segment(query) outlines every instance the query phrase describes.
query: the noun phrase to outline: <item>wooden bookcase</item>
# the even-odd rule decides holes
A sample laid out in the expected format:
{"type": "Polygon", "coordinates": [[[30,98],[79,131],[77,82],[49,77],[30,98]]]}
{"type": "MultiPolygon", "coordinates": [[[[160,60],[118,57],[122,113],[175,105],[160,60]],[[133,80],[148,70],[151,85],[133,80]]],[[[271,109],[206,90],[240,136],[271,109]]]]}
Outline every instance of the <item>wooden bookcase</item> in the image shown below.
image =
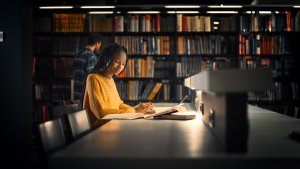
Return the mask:
{"type": "Polygon", "coordinates": [[[184,87],[182,83],[184,78],[206,69],[240,68],[245,69],[268,69],[272,70],[274,84],[272,88],[264,93],[249,93],[249,103],[264,107],[299,118],[299,76],[297,72],[299,61],[299,53],[297,49],[297,40],[300,36],[299,10],[293,7],[255,6],[244,6],[240,8],[210,8],[204,6],[186,9],[174,8],[166,8],[162,5],[156,5],[140,6],[129,5],[125,6],[116,6],[112,9],[83,9],[76,5],[73,9],[47,10],[39,9],[37,5],[34,9],[34,17],[33,82],[35,117],[37,121],[47,121],[47,109],[55,101],[63,103],[72,99],[71,85],[73,77],[72,66],[72,59],[80,47],[84,45],[87,37],[90,32],[98,33],[105,37],[105,43],[115,41],[125,46],[128,50],[128,63],[125,71],[116,81],[122,99],[129,104],[133,105],[139,102],[148,101],[148,97],[156,84],[162,83],[162,86],[155,95],[153,102],[177,102],[186,95],[191,95],[191,91],[184,87]],[[91,14],[91,10],[100,12],[111,11],[111,13],[99,15],[91,14]],[[144,12],[143,14],[132,13],[132,11],[144,12]]]}

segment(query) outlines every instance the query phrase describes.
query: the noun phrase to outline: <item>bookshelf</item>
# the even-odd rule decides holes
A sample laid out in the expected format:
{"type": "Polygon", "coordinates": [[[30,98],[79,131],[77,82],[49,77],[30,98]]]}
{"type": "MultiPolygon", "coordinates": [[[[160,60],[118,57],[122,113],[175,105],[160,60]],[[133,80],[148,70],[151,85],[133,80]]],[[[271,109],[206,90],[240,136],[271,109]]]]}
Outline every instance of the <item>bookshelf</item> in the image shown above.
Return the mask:
{"type": "Polygon", "coordinates": [[[291,6],[255,6],[247,5],[237,8],[211,8],[204,6],[186,9],[174,8],[166,8],[162,5],[137,6],[133,5],[122,6],[118,5],[111,9],[83,9],[76,5],[73,9],[55,10],[45,10],[34,8],[34,55],[33,59],[34,101],[37,113],[45,111],[55,101],[61,101],[72,100],[71,88],[72,78],[72,59],[80,47],[85,43],[87,35],[91,32],[96,32],[105,37],[106,43],[115,41],[125,46],[128,50],[128,63],[125,71],[116,79],[117,85],[121,98],[127,103],[133,105],[139,102],[151,100],[155,102],[177,102],[191,92],[183,86],[182,82],[184,78],[197,73],[202,70],[211,69],[221,69],[231,67],[246,69],[270,69],[274,77],[273,88],[264,93],[249,93],[249,103],[274,110],[278,112],[299,118],[299,76],[297,72],[299,62],[296,42],[300,35],[299,31],[300,27],[299,18],[300,10],[291,6]],[[148,97],[156,85],[162,83],[155,96],[148,97]],[[103,12],[110,10],[111,14],[91,14],[92,11],[103,12]]]}

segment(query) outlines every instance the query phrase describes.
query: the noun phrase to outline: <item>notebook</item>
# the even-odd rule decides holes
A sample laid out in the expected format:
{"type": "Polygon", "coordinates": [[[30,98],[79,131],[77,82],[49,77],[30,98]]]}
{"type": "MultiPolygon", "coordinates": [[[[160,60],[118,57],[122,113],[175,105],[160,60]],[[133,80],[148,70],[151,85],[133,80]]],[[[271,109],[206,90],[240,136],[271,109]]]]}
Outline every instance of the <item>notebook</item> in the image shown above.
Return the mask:
{"type": "Polygon", "coordinates": [[[156,108],[155,113],[150,114],[138,113],[131,113],[113,114],[109,114],[101,118],[105,120],[116,119],[132,120],[135,119],[143,118],[147,119],[156,117],[164,115],[169,115],[173,113],[178,112],[182,110],[182,106],[184,101],[187,97],[186,95],[183,100],[178,104],[169,108],[159,109],[157,109],[156,108]]]}

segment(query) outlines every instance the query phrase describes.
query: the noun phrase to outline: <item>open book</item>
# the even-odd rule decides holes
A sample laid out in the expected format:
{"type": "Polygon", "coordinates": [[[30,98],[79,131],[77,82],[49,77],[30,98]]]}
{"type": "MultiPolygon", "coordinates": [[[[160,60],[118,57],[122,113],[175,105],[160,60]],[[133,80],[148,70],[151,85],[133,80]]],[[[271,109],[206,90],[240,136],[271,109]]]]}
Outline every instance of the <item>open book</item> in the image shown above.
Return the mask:
{"type": "Polygon", "coordinates": [[[138,113],[132,113],[114,114],[109,114],[103,117],[102,119],[107,119],[105,120],[112,119],[124,119],[131,120],[141,118],[146,118],[144,119],[159,117],[163,115],[169,115],[176,112],[180,112],[183,108],[182,106],[184,101],[187,97],[188,96],[185,96],[180,103],[172,107],[168,108],[153,108],[155,109],[155,113],[150,114],[138,113]]]}
{"type": "Polygon", "coordinates": [[[178,105],[165,109],[157,109],[156,108],[155,113],[150,114],[138,113],[132,113],[114,114],[109,114],[103,117],[102,119],[118,119],[131,120],[141,118],[146,118],[146,119],[158,116],[169,114],[173,113],[178,112],[180,111],[180,107],[178,107],[182,105],[178,105]]]}

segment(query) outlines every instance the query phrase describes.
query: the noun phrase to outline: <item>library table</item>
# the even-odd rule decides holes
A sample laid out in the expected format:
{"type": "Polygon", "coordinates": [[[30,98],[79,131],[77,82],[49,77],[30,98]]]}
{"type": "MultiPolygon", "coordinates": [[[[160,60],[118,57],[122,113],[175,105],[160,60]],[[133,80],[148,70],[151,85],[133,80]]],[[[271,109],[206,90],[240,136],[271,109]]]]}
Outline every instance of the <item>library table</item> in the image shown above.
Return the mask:
{"type": "MultiPolygon", "coordinates": [[[[66,168],[70,168],[74,169],[81,168],[87,169],[92,168],[107,168],[111,169],[118,168],[138,169],[171,168],[244,168],[272,168],[296,166],[299,167],[300,155],[300,143],[296,141],[289,139],[288,136],[293,130],[300,130],[300,119],[290,117],[254,106],[248,105],[248,118],[250,127],[248,143],[248,149],[246,153],[227,153],[223,152],[215,138],[204,124],[199,113],[194,112],[192,104],[186,103],[187,113],[196,114],[196,118],[192,120],[157,120],[147,119],[125,120],[112,120],[88,134],[82,138],[53,154],[49,158],[49,168],[53,169],[66,168]]],[[[156,103],[155,107],[169,107],[175,105],[171,103],[156,103]]]]}

